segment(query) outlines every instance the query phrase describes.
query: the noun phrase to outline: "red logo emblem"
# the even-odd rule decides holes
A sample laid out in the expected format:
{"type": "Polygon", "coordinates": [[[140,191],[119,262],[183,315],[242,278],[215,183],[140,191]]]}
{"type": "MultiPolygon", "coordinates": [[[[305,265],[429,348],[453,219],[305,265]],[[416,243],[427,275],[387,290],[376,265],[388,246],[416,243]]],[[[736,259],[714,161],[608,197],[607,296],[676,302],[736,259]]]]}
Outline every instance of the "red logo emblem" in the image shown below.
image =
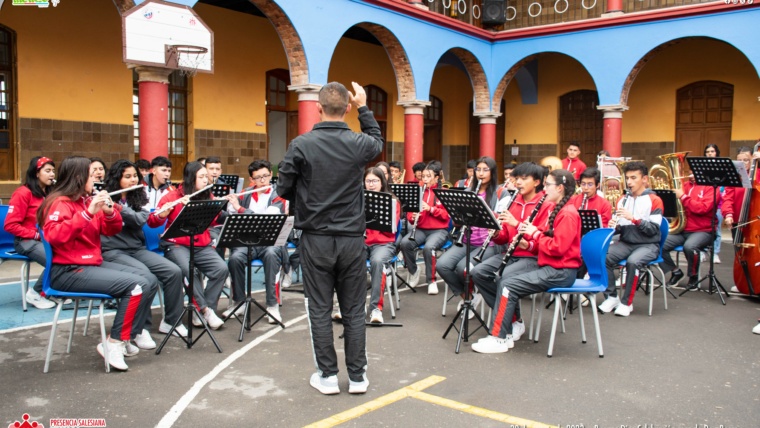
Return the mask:
{"type": "Polygon", "coordinates": [[[44,428],[44,425],[39,423],[35,421],[29,421],[30,417],[29,414],[24,413],[22,417],[23,422],[17,421],[9,425],[8,428],[44,428]]]}

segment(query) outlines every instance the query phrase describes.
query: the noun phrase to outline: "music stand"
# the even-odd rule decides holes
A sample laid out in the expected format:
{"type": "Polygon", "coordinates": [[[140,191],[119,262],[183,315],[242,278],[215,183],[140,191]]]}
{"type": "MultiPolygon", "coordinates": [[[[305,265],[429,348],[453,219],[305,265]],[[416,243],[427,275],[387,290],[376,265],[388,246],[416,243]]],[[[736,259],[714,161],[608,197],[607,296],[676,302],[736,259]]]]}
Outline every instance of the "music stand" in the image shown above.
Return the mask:
{"type": "Polygon", "coordinates": [[[674,218],[678,216],[678,210],[677,199],[673,190],[665,189],[655,189],[654,192],[659,196],[663,203],[663,217],[674,218]]]}
{"type": "Polygon", "coordinates": [[[742,179],[735,166],[730,158],[705,157],[687,157],[686,159],[693,173],[696,184],[706,186],[711,186],[713,189],[713,208],[711,222],[711,238],[709,247],[710,261],[709,260],[710,267],[708,275],[702,278],[692,287],[685,290],[679,295],[682,295],[694,287],[698,288],[700,283],[707,280],[709,284],[708,290],[711,295],[715,290],[724,306],[726,302],[721,292],[728,296],[727,292],[715,275],[714,268],[714,243],[716,236],[716,224],[718,187],[722,186],[727,187],[742,187],[742,179]]]}
{"type": "Polygon", "coordinates": [[[231,185],[227,184],[214,184],[212,188],[211,189],[211,193],[217,198],[222,198],[230,194],[232,190],[232,189],[231,185]]]}
{"type": "Polygon", "coordinates": [[[194,287],[195,267],[194,260],[195,236],[206,230],[226,204],[227,200],[203,200],[201,201],[191,201],[185,206],[169,228],[162,234],[162,239],[178,238],[188,236],[190,243],[187,290],[188,299],[181,314],[156,350],[156,354],[159,354],[182,320],[183,315],[187,314],[187,337],[177,336],[187,344],[189,350],[204,333],[208,334],[218,351],[222,352],[205,319],[201,314],[197,306],[193,303],[194,295],[194,287]],[[194,341],[192,337],[193,329],[192,317],[194,313],[201,322],[203,330],[194,341]]]}
{"type": "MultiPolygon", "coordinates": [[[[364,190],[366,228],[388,233],[397,233],[398,220],[396,217],[397,206],[398,200],[392,195],[387,193],[364,190]]],[[[397,323],[365,323],[366,326],[380,327],[384,326],[393,327],[401,327],[404,325],[397,323]]],[[[398,289],[394,290],[391,283],[391,290],[397,293],[398,289]]],[[[393,305],[392,300],[389,304],[393,305]]]]}
{"type": "Polygon", "coordinates": [[[501,230],[501,226],[486,201],[473,192],[464,190],[438,189],[432,189],[455,223],[467,226],[466,234],[467,240],[465,260],[465,299],[461,309],[457,313],[442,337],[445,339],[452,328],[456,328],[455,324],[458,316],[462,316],[458,333],[458,338],[455,352],[459,354],[462,338],[466,343],[469,337],[482,327],[488,332],[488,328],[478,313],[472,306],[470,287],[471,276],[470,271],[472,227],[501,230]],[[469,312],[473,313],[481,325],[470,334],[468,328],[469,312]]]}
{"type": "Polygon", "coordinates": [[[252,327],[265,316],[272,318],[284,329],[285,325],[270,314],[266,308],[260,304],[251,296],[252,283],[253,246],[275,246],[287,218],[286,214],[233,214],[226,217],[218,241],[218,246],[225,247],[247,247],[247,263],[246,298],[237,304],[227,317],[222,320],[226,322],[241,306],[245,305],[244,314],[242,320],[238,319],[242,324],[238,341],[242,342],[245,329],[250,331],[252,327]],[[256,320],[251,323],[251,304],[255,305],[264,312],[256,320]]]}
{"type": "Polygon", "coordinates": [[[232,190],[238,193],[241,189],[237,188],[240,183],[242,186],[242,181],[239,176],[235,175],[225,174],[220,174],[219,179],[223,181],[225,184],[230,185],[232,190]]]}
{"type": "Polygon", "coordinates": [[[581,220],[581,224],[582,228],[581,233],[583,235],[593,230],[601,228],[601,217],[599,213],[595,210],[578,210],[581,220]]]}
{"type": "MultiPolygon", "coordinates": [[[[420,212],[423,194],[421,186],[415,182],[405,184],[390,184],[391,191],[398,197],[402,204],[402,213],[411,212],[415,213],[420,212]]],[[[418,292],[406,282],[407,281],[397,273],[395,275],[402,285],[406,286],[414,293],[418,292]]],[[[405,261],[405,263],[409,263],[409,261],[405,261]]]]}

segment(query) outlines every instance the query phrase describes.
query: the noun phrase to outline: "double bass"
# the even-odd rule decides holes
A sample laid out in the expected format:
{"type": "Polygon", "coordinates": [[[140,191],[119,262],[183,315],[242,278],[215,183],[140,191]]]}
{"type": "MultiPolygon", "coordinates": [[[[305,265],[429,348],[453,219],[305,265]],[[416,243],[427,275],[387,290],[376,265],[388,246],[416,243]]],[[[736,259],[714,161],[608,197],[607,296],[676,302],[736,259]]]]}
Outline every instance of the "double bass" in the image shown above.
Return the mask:
{"type": "MultiPolygon", "coordinates": [[[[751,187],[745,191],[740,216],[737,225],[734,243],[735,254],[733,272],[734,283],[741,293],[751,295],[760,295],[760,221],[753,221],[760,218],[760,182],[756,176],[759,159],[753,159],[749,174],[751,187]]],[[[753,154],[760,149],[760,142],[753,148],[753,154]]]]}

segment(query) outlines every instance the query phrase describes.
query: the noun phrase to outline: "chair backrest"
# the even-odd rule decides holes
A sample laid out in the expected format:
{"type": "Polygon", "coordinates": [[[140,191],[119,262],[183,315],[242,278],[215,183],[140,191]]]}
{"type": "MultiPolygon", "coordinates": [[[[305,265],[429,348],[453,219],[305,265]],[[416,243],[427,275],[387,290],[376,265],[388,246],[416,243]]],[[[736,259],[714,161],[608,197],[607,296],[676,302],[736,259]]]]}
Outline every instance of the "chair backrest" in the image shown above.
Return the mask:
{"type": "Polygon", "coordinates": [[[659,251],[658,258],[661,258],[663,250],[664,244],[668,236],[669,232],[669,224],[668,220],[663,216],[660,227],[661,237],[659,245],[659,251]]]}
{"type": "Polygon", "coordinates": [[[156,228],[152,228],[146,223],[142,227],[145,237],[147,250],[155,252],[159,249],[160,236],[165,230],[165,224],[160,226],[156,228]]]}
{"type": "Polygon", "coordinates": [[[589,274],[589,279],[597,283],[607,285],[606,258],[614,230],[610,228],[600,228],[589,232],[582,237],[581,246],[581,254],[589,274]]]}
{"type": "Polygon", "coordinates": [[[45,268],[43,272],[42,282],[42,286],[43,292],[47,295],[54,295],[55,293],[50,291],[51,289],[51,283],[50,274],[52,266],[53,252],[52,248],[50,244],[44,237],[42,229],[38,228],[40,235],[40,239],[43,245],[45,252],[46,259],[45,268]]]}
{"type": "Polygon", "coordinates": [[[8,213],[9,207],[8,205],[0,205],[0,246],[6,247],[7,246],[13,247],[15,237],[11,234],[4,230],[4,226],[5,220],[8,213]]]}

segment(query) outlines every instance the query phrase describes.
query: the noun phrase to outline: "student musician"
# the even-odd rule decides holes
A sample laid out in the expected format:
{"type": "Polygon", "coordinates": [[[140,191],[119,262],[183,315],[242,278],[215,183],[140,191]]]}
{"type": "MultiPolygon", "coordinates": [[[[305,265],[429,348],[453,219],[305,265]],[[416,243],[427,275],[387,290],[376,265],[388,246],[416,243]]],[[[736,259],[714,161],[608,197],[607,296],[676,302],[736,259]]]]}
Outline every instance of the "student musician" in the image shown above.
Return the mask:
{"type": "Polygon", "coordinates": [[[467,162],[466,171],[466,176],[455,183],[454,187],[461,188],[469,188],[473,180],[474,172],[477,164],[476,160],[472,159],[467,162]]]}
{"type": "MultiPolygon", "coordinates": [[[[735,221],[739,219],[746,191],[744,187],[726,187],[726,196],[722,206],[725,218],[724,223],[732,230],[732,239],[736,234],[736,230],[732,227],[735,221]]],[[[749,174],[752,160],[752,149],[748,147],[744,146],[739,148],[735,160],[742,161],[746,169],[749,174]]],[[[750,177],[751,182],[755,180],[750,177]]]]}
{"type": "Polygon", "coordinates": [[[545,181],[544,186],[547,202],[556,204],[545,222],[521,223],[518,230],[530,244],[538,247],[538,268],[513,275],[504,276],[497,290],[497,301],[492,314],[492,327],[489,335],[471,346],[474,351],[480,353],[504,353],[514,346],[512,319],[519,301],[523,297],[542,292],[552,288],[571,286],[574,282],[581,263],[580,245],[581,239],[581,220],[576,208],[567,203],[575,191],[575,180],[570,172],[563,169],[551,171],[545,181]]]}
{"type": "MultiPolygon", "coordinates": [[[[438,261],[436,268],[441,277],[451,289],[453,294],[461,295],[464,302],[464,292],[466,284],[464,274],[466,262],[466,256],[467,234],[463,239],[464,246],[454,246],[444,253],[438,261]]],[[[497,170],[497,165],[494,159],[490,157],[483,157],[475,161],[474,178],[470,183],[468,190],[477,193],[480,198],[487,201],[492,210],[496,210],[497,199],[496,194],[497,185],[493,175],[497,170]]],[[[473,227],[470,243],[472,257],[477,254],[489,235],[490,230],[477,227],[473,227]]],[[[487,260],[497,253],[492,241],[486,248],[481,260],[487,260]]],[[[478,293],[472,295],[473,306],[477,306],[482,298],[478,293]]],[[[474,260],[470,259],[471,266],[479,264],[474,260]]]]}
{"type": "Polygon", "coordinates": [[[220,179],[222,172],[222,163],[220,158],[216,156],[211,156],[206,158],[204,165],[208,172],[208,178],[210,184],[227,184],[224,180],[220,179]]]}
{"type": "Polygon", "coordinates": [[[106,294],[118,299],[117,310],[105,350],[102,343],[97,344],[97,351],[106,358],[111,367],[120,370],[128,370],[123,356],[133,356],[139,351],[125,345],[143,330],[158,284],[149,280],[132,267],[102,260],[100,235],[114,236],[122,230],[122,218],[118,210],[112,206],[111,197],[104,190],[93,196],[95,176],[90,174],[90,160],[80,156],[71,156],[63,160],[59,170],[59,180],[54,191],[50,194],[38,211],[37,220],[44,232],[44,238],[50,243],[53,253],[52,267],[50,272],[51,284],[58,291],[106,294]]]}
{"type": "Polygon", "coordinates": [[[145,191],[148,197],[148,202],[145,207],[147,209],[154,209],[158,207],[158,203],[162,197],[171,191],[175,190],[170,181],[171,173],[172,163],[167,157],[161,156],[156,156],[151,162],[151,168],[152,172],[144,178],[146,184],[145,191]]]}
{"type": "MultiPolygon", "coordinates": [[[[382,313],[387,279],[386,272],[390,271],[390,261],[397,253],[395,245],[396,234],[392,232],[382,232],[378,230],[367,228],[366,232],[365,243],[370,264],[371,287],[370,308],[370,322],[382,324],[384,321],[382,313]]],[[[364,184],[366,190],[391,194],[389,186],[381,169],[375,167],[366,169],[364,176],[364,184]]],[[[401,218],[401,203],[397,199],[396,210],[396,219],[401,218]]]]}
{"type": "MultiPolygon", "coordinates": [[[[253,259],[260,259],[263,263],[267,311],[273,316],[268,318],[269,323],[274,324],[282,319],[280,315],[276,292],[277,275],[281,268],[283,261],[283,247],[268,246],[253,246],[252,251],[253,259]]],[[[229,209],[236,213],[247,214],[285,214],[286,201],[278,196],[277,191],[271,188],[259,193],[252,193],[239,197],[234,194],[226,195],[229,202],[229,209]]],[[[232,285],[232,301],[230,307],[222,314],[225,319],[229,318],[236,306],[246,298],[246,269],[248,265],[248,247],[233,247],[228,262],[232,285]]],[[[262,160],[256,160],[248,166],[249,174],[252,186],[244,190],[249,190],[271,186],[271,180],[272,174],[270,161],[262,160]]],[[[234,315],[242,317],[245,306],[240,306],[234,315]]]]}
{"type": "Polygon", "coordinates": [[[146,160],[141,158],[135,162],[136,166],[137,166],[138,170],[143,178],[147,177],[151,172],[151,166],[150,162],[146,160]]]}
{"type": "MultiPolygon", "coordinates": [[[[670,285],[676,285],[684,277],[684,273],[675,264],[670,253],[675,247],[682,245],[687,263],[688,284],[687,289],[696,290],[698,279],[698,265],[700,261],[700,251],[712,243],[712,222],[714,206],[713,201],[713,187],[697,185],[691,179],[683,184],[683,189],[674,189],[676,196],[682,203],[686,220],[685,228],[682,233],[668,235],[663,248],[663,258],[664,262],[661,266],[664,272],[671,271],[670,285]]],[[[719,204],[722,198],[718,197],[719,204]]]]}
{"type": "Polygon", "coordinates": [[[517,165],[513,163],[509,163],[504,165],[503,171],[504,181],[499,187],[499,193],[501,199],[501,195],[504,190],[516,190],[514,176],[513,178],[512,173],[516,166],[517,165]]]}
{"type": "MultiPolygon", "coordinates": [[[[17,253],[33,260],[44,267],[46,263],[46,257],[44,248],[41,242],[37,227],[37,211],[49,193],[55,181],[55,164],[51,159],[43,156],[37,156],[32,158],[26,173],[24,184],[13,192],[9,204],[8,213],[5,219],[4,230],[15,237],[14,242],[14,247],[17,253]]],[[[26,302],[40,309],[49,309],[57,306],[53,302],[42,296],[42,281],[38,280],[33,287],[28,289],[25,296],[26,302]]]]}
{"type": "MultiPolygon", "coordinates": [[[[140,271],[142,275],[159,284],[164,292],[165,317],[160,323],[158,331],[166,334],[181,315],[183,307],[182,271],[178,266],[165,258],[147,249],[143,227],[147,222],[150,212],[144,208],[147,202],[147,196],[141,187],[112,197],[121,216],[123,224],[121,232],[112,236],[101,236],[102,255],[104,260],[132,267],[140,271]]],[[[143,179],[134,163],[124,159],[115,161],[106,175],[105,188],[109,193],[135,186],[141,183],[143,179]]],[[[143,329],[135,338],[135,344],[142,349],[154,349],[156,345],[149,333],[152,323],[152,316],[148,312],[143,329]]],[[[175,331],[182,336],[186,336],[187,331],[184,325],[180,324],[175,331]]]]}
{"type": "MultiPolygon", "coordinates": [[[[516,166],[512,173],[515,180],[517,191],[515,199],[507,212],[505,204],[500,200],[497,209],[502,228],[499,234],[493,238],[494,245],[508,245],[513,242],[517,235],[520,225],[526,223],[535,211],[534,224],[544,224],[555,205],[546,201],[538,205],[544,194],[544,188],[543,183],[547,172],[545,168],[532,162],[527,162],[516,166]]],[[[526,239],[521,239],[508,260],[501,277],[497,277],[497,272],[503,260],[503,255],[498,253],[488,259],[484,258],[482,263],[474,267],[472,274],[473,280],[489,307],[495,308],[501,283],[509,277],[525,272],[536,270],[538,266],[538,249],[535,244],[529,243],[526,239]]],[[[513,339],[518,341],[525,330],[521,317],[519,304],[513,315],[513,339]]]]}
{"type": "MultiPolygon", "coordinates": [[[[210,328],[217,329],[223,325],[223,321],[215,313],[221,292],[229,272],[227,266],[224,261],[211,246],[211,239],[208,229],[199,235],[195,235],[194,250],[194,257],[195,267],[208,278],[205,290],[198,274],[194,277],[193,298],[193,303],[197,305],[206,322],[210,328]]],[[[167,211],[155,211],[148,218],[148,226],[157,228],[165,223],[168,230],[186,204],[192,200],[209,200],[213,199],[210,188],[191,199],[189,195],[199,191],[208,185],[208,178],[206,169],[198,162],[190,162],[185,165],[183,173],[183,182],[174,190],[165,195],[158,203],[163,208],[177,201],[182,201],[167,211]]],[[[160,246],[166,257],[180,267],[183,273],[183,278],[189,278],[190,236],[162,240],[160,246]]],[[[193,317],[194,326],[202,326],[202,321],[193,317]]],[[[224,216],[223,212],[216,220],[219,223],[224,216]]]]}
{"type": "Polygon", "coordinates": [[[619,316],[629,316],[633,309],[632,304],[639,280],[639,274],[648,263],[658,258],[661,236],[660,229],[663,211],[663,202],[655,192],[649,189],[648,169],[644,161],[627,162],[623,172],[629,194],[621,197],[618,201],[615,216],[608,224],[619,236],[610,247],[606,260],[608,279],[608,287],[605,293],[606,300],[599,305],[599,310],[605,313],[613,311],[619,316]],[[627,272],[622,299],[617,296],[614,274],[622,260],[627,260],[626,265],[627,272]]]}
{"type": "Polygon", "coordinates": [[[579,210],[595,210],[601,217],[601,227],[606,228],[612,216],[612,211],[610,202],[598,194],[598,190],[600,182],[600,175],[599,170],[595,167],[588,167],[580,176],[581,194],[574,195],[569,202],[579,210]]]}
{"type": "Polygon", "coordinates": [[[579,157],[581,153],[580,146],[577,142],[572,142],[568,144],[567,157],[562,160],[562,168],[572,173],[574,178],[576,181],[580,180],[580,176],[587,167],[583,161],[579,157]]]}
{"type": "MultiPolygon", "coordinates": [[[[720,197],[716,214],[717,219],[716,236],[713,245],[713,254],[714,263],[718,264],[722,263],[719,257],[722,239],[721,226],[720,226],[724,219],[722,208],[724,202],[726,198],[726,192],[729,188],[721,185],[718,189],[720,193],[720,197]]],[[[720,157],[720,148],[715,144],[707,144],[704,149],[704,157],[720,157]]]]}
{"type": "Polygon", "coordinates": [[[97,157],[91,157],[90,159],[91,163],[90,168],[90,172],[94,177],[96,183],[103,183],[105,178],[105,174],[107,169],[105,162],[101,158],[97,157]]]}
{"type": "Polygon", "coordinates": [[[383,173],[386,179],[386,183],[390,183],[391,178],[390,167],[388,163],[382,161],[375,164],[375,167],[380,169],[383,173]]]}
{"type": "Polygon", "coordinates": [[[449,214],[434,194],[433,189],[441,187],[441,163],[437,161],[431,161],[422,172],[422,183],[425,187],[423,194],[420,213],[407,213],[407,219],[410,230],[409,234],[401,240],[400,245],[408,271],[407,283],[412,287],[416,287],[419,282],[420,272],[416,263],[416,253],[419,246],[425,244],[423,251],[426,278],[428,286],[428,294],[433,295],[439,293],[435,279],[436,268],[435,263],[435,251],[443,246],[448,238],[448,228],[450,220],[449,214]]]}
{"type": "Polygon", "coordinates": [[[401,166],[400,162],[396,161],[390,161],[389,165],[391,177],[391,181],[387,184],[403,184],[403,179],[401,166]]]}
{"type": "Polygon", "coordinates": [[[426,167],[426,164],[423,162],[418,162],[413,165],[412,169],[414,176],[414,182],[416,182],[422,184],[422,173],[426,167]]]}

